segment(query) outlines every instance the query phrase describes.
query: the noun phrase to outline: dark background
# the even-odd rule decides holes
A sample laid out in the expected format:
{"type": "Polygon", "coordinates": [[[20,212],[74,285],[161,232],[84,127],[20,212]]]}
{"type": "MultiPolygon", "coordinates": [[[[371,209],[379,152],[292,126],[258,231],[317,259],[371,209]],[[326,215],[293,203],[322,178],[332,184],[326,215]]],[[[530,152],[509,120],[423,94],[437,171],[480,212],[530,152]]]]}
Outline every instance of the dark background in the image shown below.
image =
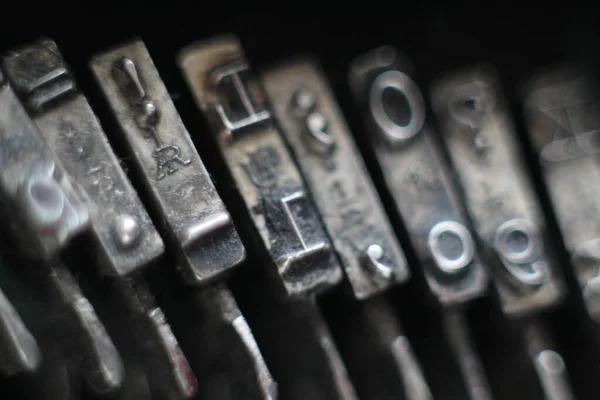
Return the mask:
{"type": "MultiPolygon", "coordinates": [[[[521,135],[524,127],[517,98],[518,85],[538,68],[562,62],[585,62],[595,71],[600,66],[599,13],[592,7],[578,7],[566,2],[556,6],[542,3],[537,7],[511,4],[473,8],[433,2],[423,2],[386,9],[324,8],[316,4],[290,5],[279,10],[265,4],[251,3],[247,11],[232,4],[202,2],[149,4],[130,1],[118,5],[80,2],[77,6],[50,2],[43,4],[11,4],[11,12],[5,8],[0,26],[0,52],[5,52],[43,36],[54,39],[101,119],[106,111],[86,64],[91,56],[134,37],[143,39],[189,131],[207,128],[194,104],[176,64],[176,55],[186,44],[222,33],[238,34],[254,68],[259,69],[284,58],[307,53],[316,55],[321,61],[357,139],[361,144],[361,125],[352,103],[347,85],[348,64],[358,55],[379,45],[392,44],[413,60],[417,74],[416,78],[426,96],[430,81],[450,71],[484,61],[490,62],[497,68],[521,135]]],[[[599,398],[599,390],[594,383],[600,374],[597,351],[590,336],[599,335],[586,324],[574,279],[569,268],[565,268],[572,293],[565,306],[547,316],[559,348],[567,361],[575,390],[581,398],[599,398]]],[[[495,376],[512,367],[510,359],[498,364],[503,349],[494,348],[495,340],[487,340],[487,336],[495,334],[494,318],[490,316],[490,300],[485,300],[469,311],[477,343],[487,369],[492,373],[492,388],[510,398],[510,389],[505,380],[495,376]]],[[[423,318],[422,296],[417,293],[419,299],[411,309],[399,310],[418,352],[427,353],[430,335],[435,336],[436,320],[423,318]]],[[[235,195],[213,141],[196,141],[200,154],[214,178],[218,189],[226,197],[235,195]]],[[[526,153],[555,236],[556,229],[534,159],[526,153]]],[[[409,289],[392,300],[407,304],[418,289],[409,289]]],[[[234,292],[243,291],[243,284],[233,282],[234,292]]],[[[569,265],[564,249],[560,249],[565,265],[569,265]]],[[[529,143],[522,137],[526,150],[529,143]]],[[[387,208],[392,208],[384,195],[387,208]]]]}

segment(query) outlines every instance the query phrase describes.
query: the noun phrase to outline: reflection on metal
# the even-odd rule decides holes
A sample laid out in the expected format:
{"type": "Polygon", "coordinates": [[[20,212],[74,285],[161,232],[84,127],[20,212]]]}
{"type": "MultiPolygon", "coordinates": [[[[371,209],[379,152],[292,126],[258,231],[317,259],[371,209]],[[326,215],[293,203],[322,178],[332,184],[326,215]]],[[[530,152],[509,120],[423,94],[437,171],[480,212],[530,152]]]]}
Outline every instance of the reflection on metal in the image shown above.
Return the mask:
{"type": "Polygon", "coordinates": [[[247,209],[272,259],[276,264],[287,294],[306,294],[317,293],[339,282],[342,276],[337,260],[322,226],[317,213],[308,196],[301,177],[271,118],[260,83],[251,73],[239,41],[234,37],[226,36],[191,45],[180,53],[179,63],[199,107],[206,113],[229,168],[241,193],[247,209]]]}
{"type": "Polygon", "coordinates": [[[59,162],[27,114],[11,87],[0,75],[0,101],[2,112],[0,116],[0,189],[5,202],[8,208],[6,214],[12,216],[8,223],[23,249],[32,257],[48,259],[55,255],[73,237],[86,228],[90,222],[87,210],[59,162]]]}
{"type": "MultiPolygon", "coordinates": [[[[247,397],[268,400],[278,400],[278,388],[264,360],[260,350],[251,330],[245,318],[242,314],[232,294],[224,284],[216,284],[196,293],[195,298],[200,308],[206,311],[209,316],[208,320],[203,321],[203,327],[210,331],[209,338],[219,343],[220,350],[224,356],[234,356],[233,362],[237,365],[243,366],[243,373],[234,379],[245,381],[248,377],[252,377],[253,387],[259,387],[256,391],[245,393],[247,397]],[[242,353],[235,350],[239,348],[243,348],[242,353]],[[226,334],[231,331],[233,335],[226,334]],[[234,338],[228,341],[227,338],[234,338]]],[[[204,395],[215,396],[212,391],[204,395]]],[[[217,394],[219,389],[215,389],[217,394]]]]}
{"type": "Polygon", "coordinates": [[[125,376],[125,369],[121,358],[113,343],[95,312],[94,308],[84,296],[75,280],[66,267],[57,262],[53,262],[52,269],[44,273],[44,289],[48,292],[47,296],[61,315],[58,322],[60,330],[64,329],[65,334],[72,333],[72,339],[69,345],[82,359],[82,373],[87,383],[94,392],[98,394],[114,391],[120,386],[125,376]]]}
{"type": "Polygon", "coordinates": [[[404,256],[395,237],[376,192],[331,91],[317,63],[309,59],[300,59],[269,70],[261,75],[266,92],[273,107],[275,117],[283,135],[289,144],[319,210],[326,228],[345,269],[356,296],[361,299],[371,296],[393,285],[408,279],[409,273],[404,256]]]}
{"type": "Polygon", "coordinates": [[[0,349],[0,374],[6,376],[22,372],[26,372],[30,373],[36,370],[40,363],[41,359],[40,349],[35,339],[24,324],[17,312],[1,290],[0,291],[0,349]]]}
{"type": "Polygon", "coordinates": [[[527,330],[527,348],[544,393],[547,400],[574,400],[575,396],[571,388],[565,363],[561,355],[553,349],[546,336],[547,336],[542,327],[533,323],[527,330]]]}
{"type": "MultiPolygon", "coordinates": [[[[112,50],[93,59],[91,66],[129,145],[129,149],[160,212],[160,218],[166,222],[164,235],[173,238],[175,247],[182,250],[185,268],[184,277],[192,285],[207,284],[241,262],[245,257],[245,250],[235,229],[231,218],[214,187],[206,170],[185,129],[142,41],[135,41],[112,50]],[[187,167],[174,170],[165,176],[154,174],[155,148],[159,135],[185,154],[187,161],[179,165],[187,167]],[[140,124],[130,110],[152,110],[152,123],[140,124]],[[149,126],[154,143],[144,139],[149,126]],[[137,96],[132,98],[131,84],[137,96]],[[121,75],[126,68],[126,81],[121,75]]],[[[276,386],[269,372],[251,332],[232,295],[223,284],[196,290],[196,297],[200,308],[207,310],[212,317],[207,325],[213,326],[228,349],[235,348],[241,344],[254,369],[253,373],[259,388],[261,398],[268,400],[277,398],[276,386]],[[232,336],[221,336],[225,330],[236,332],[231,341],[224,339],[232,336]]],[[[182,394],[188,397],[197,392],[191,371],[178,368],[177,375],[182,394]]],[[[161,336],[166,343],[172,343],[171,360],[185,360],[166,324],[161,323],[161,336]]],[[[161,316],[155,308],[151,314],[161,316]]],[[[245,364],[248,360],[244,358],[238,361],[245,364]]]]}
{"type": "Polygon", "coordinates": [[[597,292],[597,280],[599,276],[600,210],[597,200],[600,195],[600,168],[597,157],[598,141],[594,139],[595,132],[600,129],[600,97],[592,90],[593,86],[592,80],[584,72],[564,67],[547,71],[532,78],[524,90],[525,110],[529,134],[534,147],[538,152],[543,175],[567,250],[571,252],[571,259],[582,290],[584,300],[590,316],[600,322],[600,313],[597,292]]]}
{"type": "Polygon", "coordinates": [[[462,209],[457,188],[450,175],[434,131],[426,120],[426,109],[420,90],[412,79],[410,63],[392,47],[385,46],[367,53],[353,61],[350,73],[350,83],[355,99],[362,111],[377,159],[383,171],[385,180],[408,231],[412,243],[424,269],[424,274],[429,287],[440,303],[447,305],[459,304],[481,295],[486,291],[488,276],[482,265],[462,209]]]}
{"type": "Polygon", "coordinates": [[[92,59],[91,67],[102,91],[113,112],[128,146],[130,155],[162,220],[166,222],[164,236],[171,239],[180,256],[184,277],[191,284],[204,284],[218,277],[240,263],[245,257],[245,250],[235,229],[233,223],[206,170],[142,41],[138,40],[122,45],[92,59]],[[164,159],[157,165],[158,160],[156,152],[167,147],[178,150],[174,152],[181,161],[175,158],[170,164],[164,159]]]}
{"type": "Polygon", "coordinates": [[[83,189],[91,220],[91,230],[98,245],[104,274],[123,276],[137,270],[162,254],[164,246],[136,192],[126,176],[86,98],[79,91],[54,42],[44,41],[13,52],[3,60],[7,76],[24,102],[31,102],[32,97],[38,96],[41,89],[31,89],[44,80],[44,87],[53,87],[69,82],[70,91],[53,92],[52,100],[32,110],[34,120],[50,146],[60,159],[68,175],[83,189]]]}
{"type": "Polygon", "coordinates": [[[494,268],[496,285],[503,310],[509,315],[522,315],[560,302],[565,290],[556,262],[556,257],[543,234],[545,227],[544,216],[525,167],[510,118],[497,82],[496,74],[492,67],[486,65],[451,74],[434,85],[432,91],[433,105],[441,124],[442,137],[451,156],[454,169],[462,187],[466,204],[478,235],[485,246],[489,261],[494,268]]]}
{"type": "Polygon", "coordinates": [[[453,351],[457,358],[460,369],[469,395],[469,399],[474,400],[492,400],[493,396],[485,375],[484,369],[473,345],[473,341],[470,334],[469,330],[468,322],[465,317],[460,311],[453,310],[447,312],[444,316],[444,327],[453,351]]]}
{"type": "Polygon", "coordinates": [[[405,336],[398,336],[391,345],[391,350],[397,363],[403,379],[405,390],[405,395],[408,400],[434,400],[431,392],[425,380],[418,361],[415,356],[408,340],[405,336]]]}

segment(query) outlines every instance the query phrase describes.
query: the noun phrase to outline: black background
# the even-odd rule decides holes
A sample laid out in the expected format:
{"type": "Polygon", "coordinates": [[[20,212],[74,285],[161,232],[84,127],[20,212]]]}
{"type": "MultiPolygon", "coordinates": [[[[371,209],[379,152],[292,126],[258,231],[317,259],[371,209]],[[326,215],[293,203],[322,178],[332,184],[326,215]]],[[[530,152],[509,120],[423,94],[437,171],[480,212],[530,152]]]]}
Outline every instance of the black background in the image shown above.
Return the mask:
{"type": "MultiPolygon", "coordinates": [[[[560,7],[541,3],[537,6],[505,4],[474,8],[447,3],[423,2],[378,9],[324,8],[314,4],[292,5],[277,10],[266,4],[248,3],[246,10],[234,4],[204,2],[148,4],[129,1],[118,4],[84,3],[68,6],[55,2],[38,5],[29,3],[15,5],[18,10],[4,8],[0,27],[0,52],[5,52],[43,36],[54,39],[101,119],[105,111],[86,63],[91,56],[134,37],[143,39],[189,130],[206,129],[205,123],[196,109],[176,64],[176,55],[186,44],[222,33],[233,33],[239,36],[255,70],[293,55],[314,54],[320,59],[358,141],[362,144],[360,119],[356,117],[347,85],[348,66],[354,57],[377,46],[391,44],[406,54],[415,64],[416,77],[424,92],[432,80],[454,69],[485,61],[492,63],[498,70],[520,132],[523,128],[517,96],[518,85],[538,68],[561,62],[586,62],[594,69],[599,66],[599,13],[592,7],[578,7],[565,3],[560,7]]],[[[568,363],[575,390],[581,398],[598,398],[599,390],[594,383],[600,372],[596,350],[587,349],[590,333],[585,322],[577,292],[573,291],[566,305],[549,316],[559,347],[568,363]]],[[[213,141],[195,141],[200,153],[212,174],[221,193],[226,196],[235,196],[229,176],[224,172],[213,141]]],[[[422,322],[422,307],[400,311],[417,347],[427,347],[428,329],[436,327],[433,321],[422,322]]],[[[491,360],[501,352],[481,336],[490,334],[490,328],[474,326],[480,351],[491,360]]],[[[529,163],[553,230],[557,234],[536,164],[530,155],[529,163]]],[[[484,301],[471,311],[471,321],[489,321],[489,302],[484,301]]],[[[499,393],[509,393],[511,388],[501,388],[501,379],[491,383],[499,393]]],[[[576,288],[572,274],[566,267],[570,288],[576,288]]],[[[407,293],[394,300],[405,301],[413,296],[409,288],[407,293]]],[[[233,282],[234,291],[243,290],[243,284],[233,282]]],[[[565,249],[559,249],[567,266],[565,249]]],[[[498,371],[492,366],[487,361],[486,368],[498,371]]],[[[387,208],[393,208],[384,196],[387,208]]],[[[512,368],[509,360],[504,366],[512,368]]]]}

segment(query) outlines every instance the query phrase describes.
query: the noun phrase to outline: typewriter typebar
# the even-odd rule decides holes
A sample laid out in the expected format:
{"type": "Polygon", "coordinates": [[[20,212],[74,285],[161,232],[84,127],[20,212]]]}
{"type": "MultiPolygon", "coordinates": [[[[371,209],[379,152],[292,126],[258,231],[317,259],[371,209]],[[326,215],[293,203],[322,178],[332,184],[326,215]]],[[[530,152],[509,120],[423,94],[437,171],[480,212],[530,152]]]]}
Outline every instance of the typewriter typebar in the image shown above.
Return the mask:
{"type": "Polygon", "coordinates": [[[410,276],[404,255],[398,243],[376,192],[331,91],[315,60],[303,59],[289,62],[282,66],[270,69],[261,75],[268,98],[273,106],[274,116],[290,146],[309,188],[357,298],[367,298],[395,284],[407,280],[410,276]]]}
{"type": "Polygon", "coordinates": [[[573,400],[576,398],[573,392],[569,381],[567,368],[561,355],[556,351],[547,334],[548,329],[539,324],[531,324],[526,331],[526,343],[527,351],[533,363],[546,399],[551,400],[573,400]]]}
{"type": "Polygon", "coordinates": [[[279,335],[278,340],[264,339],[272,343],[279,368],[284,370],[278,379],[281,397],[297,399],[307,398],[322,399],[356,399],[355,390],[315,297],[342,281],[342,271],[331,243],[321,223],[318,212],[283,140],[272,119],[272,113],[265,100],[265,95],[258,79],[252,74],[239,42],[234,36],[222,36],[186,47],[180,54],[179,63],[199,107],[206,115],[254,225],[258,231],[266,249],[267,256],[276,266],[287,296],[274,296],[270,301],[271,312],[261,312],[262,322],[271,335],[279,335]],[[289,366],[290,360],[294,360],[294,367],[289,366]],[[311,353],[301,350],[310,347],[311,353]]]}
{"type": "Polygon", "coordinates": [[[158,257],[163,251],[164,246],[137,194],[129,182],[85,96],[80,92],[56,45],[50,41],[42,42],[16,50],[3,59],[7,77],[31,113],[36,124],[50,146],[62,162],[66,172],[83,189],[92,223],[91,230],[99,244],[100,256],[106,274],[124,276],[158,257]]]}
{"type": "Polygon", "coordinates": [[[598,108],[600,98],[595,93],[593,80],[584,72],[574,68],[564,67],[559,69],[549,70],[532,77],[523,89],[525,111],[530,139],[537,153],[542,172],[561,231],[567,249],[570,253],[573,266],[581,287],[583,298],[590,316],[600,322],[600,279],[599,275],[600,259],[600,210],[596,200],[600,192],[600,168],[597,154],[600,150],[598,143],[600,123],[600,115],[598,108]]]}
{"type": "Polygon", "coordinates": [[[370,139],[378,161],[383,171],[386,183],[394,198],[398,210],[405,224],[414,248],[422,264],[424,274],[430,289],[440,303],[445,305],[458,304],[480,296],[487,290],[488,274],[481,263],[473,238],[466,223],[456,189],[445,164],[432,127],[426,120],[426,106],[420,90],[411,77],[411,65],[394,48],[387,46],[373,50],[354,60],[350,72],[350,85],[364,118],[370,139]],[[395,102],[393,95],[405,96],[406,102],[395,102]]]}
{"type": "Polygon", "coordinates": [[[8,222],[13,233],[21,239],[17,243],[32,256],[49,260],[75,236],[89,226],[89,214],[78,193],[55,154],[51,150],[22,105],[12,88],[0,72],[0,102],[2,106],[2,115],[0,115],[0,183],[4,201],[11,210],[7,214],[14,218],[8,222]]]}
{"type": "MultiPolygon", "coordinates": [[[[62,158],[67,159],[66,168],[73,180],[86,190],[84,201],[92,213],[91,226],[97,246],[103,256],[98,264],[99,270],[104,272],[101,267],[107,263],[113,268],[108,272],[115,280],[111,294],[120,305],[116,313],[123,313],[132,330],[150,344],[138,347],[139,352],[157,363],[156,368],[148,368],[154,384],[160,386],[159,382],[189,397],[195,393],[195,380],[163,313],[156,303],[143,276],[132,276],[134,271],[139,272],[163,253],[163,244],[136,192],[126,177],[101,128],[96,117],[82,94],[75,94],[75,98],[51,106],[48,102],[31,107],[31,112],[35,114],[34,120],[49,139],[48,143],[62,158]]],[[[27,47],[12,55],[6,63],[14,76],[35,72],[48,80],[47,75],[56,75],[55,70],[62,70],[61,74],[69,74],[54,43],[47,41],[41,44],[27,47]]],[[[62,76],[61,79],[68,79],[70,90],[75,91],[76,85],[72,78],[62,76]]]]}
{"type": "Polygon", "coordinates": [[[41,352],[36,340],[24,323],[20,316],[2,290],[0,290],[0,347],[4,350],[0,358],[0,375],[8,376],[23,372],[31,373],[37,369],[41,361],[41,352]]]}
{"type": "MultiPolygon", "coordinates": [[[[2,179],[3,191],[10,206],[12,201],[16,202],[14,215],[19,219],[18,232],[10,226],[3,226],[3,233],[16,239],[28,250],[23,252],[34,264],[40,260],[44,264],[36,278],[41,281],[40,289],[51,294],[48,298],[53,304],[54,310],[61,310],[61,322],[70,327],[76,334],[77,340],[68,343],[76,351],[88,356],[81,372],[93,391],[104,392],[117,387],[123,380],[123,365],[120,356],[88,300],[84,297],[70,273],[56,258],[72,239],[89,226],[89,215],[86,206],[74,186],[7,81],[3,80],[0,99],[5,105],[0,120],[2,179]],[[21,232],[27,232],[28,236],[24,237],[21,232]]],[[[31,348],[24,348],[28,355],[35,357],[31,348]]],[[[21,340],[28,340],[25,335],[21,340]]]]}
{"type": "MultiPolygon", "coordinates": [[[[129,150],[155,203],[160,220],[165,222],[164,236],[170,238],[176,253],[183,253],[183,266],[182,277],[186,283],[195,287],[222,279],[224,273],[245,259],[245,249],[235,229],[231,218],[219,196],[176,110],[143,42],[138,40],[122,45],[92,59],[91,67],[127,142],[129,150]]],[[[276,394],[276,387],[248,325],[232,295],[224,284],[216,284],[206,288],[199,288],[193,297],[199,311],[207,315],[205,322],[205,333],[215,335],[214,340],[224,341],[231,348],[243,347],[244,351],[235,353],[239,362],[252,367],[260,393],[260,398],[269,399],[276,394]],[[221,338],[214,332],[233,332],[221,338]]]]}
{"type": "Polygon", "coordinates": [[[258,80],[252,75],[239,42],[232,36],[214,38],[203,43],[191,45],[180,53],[180,65],[199,107],[205,112],[214,131],[229,168],[238,186],[250,215],[260,234],[264,244],[276,265],[288,294],[305,294],[316,293],[337,284],[342,278],[340,266],[301,177],[279,133],[273,123],[271,112],[266,105],[264,93],[258,80]]]}
{"type": "Polygon", "coordinates": [[[245,257],[245,250],[235,229],[231,218],[219,196],[191,140],[145,47],[140,40],[119,47],[93,59],[91,63],[92,69],[113,112],[129,147],[132,156],[154,201],[169,229],[168,236],[172,238],[183,257],[184,276],[193,284],[201,284],[211,281],[241,262],[245,257]]]}
{"type": "Polygon", "coordinates": [[[565,289],[557,259],[548,237],[543,214],[531,181],[528,177],[514,130],[496,76],[496,71],[488,64],[467,70],[453,73],[436,84],[432,91],[433,105],[441,123],[442,136],[449,152],[477,233],[485,247],[487,258],[495,272],[495,282],[503,310],[507,315],[518,316],[554,305],[562,299],[565,289]]]}

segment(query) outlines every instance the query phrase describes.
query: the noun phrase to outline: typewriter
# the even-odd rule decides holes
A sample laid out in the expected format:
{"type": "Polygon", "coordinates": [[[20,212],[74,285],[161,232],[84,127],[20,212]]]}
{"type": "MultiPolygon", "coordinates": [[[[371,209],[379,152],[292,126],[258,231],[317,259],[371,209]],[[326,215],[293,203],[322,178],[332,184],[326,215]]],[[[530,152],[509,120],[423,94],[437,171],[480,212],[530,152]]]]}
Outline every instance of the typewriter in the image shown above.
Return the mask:
{"type": "Polygon", "coordinates": [[[328,9],[306,4],[287,12],[258,4],[254,10],[131,2],[117,6],[34,5],[6,16],[1,26],[0,77],[0,399],[421,400],[598,399],[600,370],[600,98],[597,82],[597,31],[592,10],[474,10],[436,3],[393,9],[328,9]]]}

